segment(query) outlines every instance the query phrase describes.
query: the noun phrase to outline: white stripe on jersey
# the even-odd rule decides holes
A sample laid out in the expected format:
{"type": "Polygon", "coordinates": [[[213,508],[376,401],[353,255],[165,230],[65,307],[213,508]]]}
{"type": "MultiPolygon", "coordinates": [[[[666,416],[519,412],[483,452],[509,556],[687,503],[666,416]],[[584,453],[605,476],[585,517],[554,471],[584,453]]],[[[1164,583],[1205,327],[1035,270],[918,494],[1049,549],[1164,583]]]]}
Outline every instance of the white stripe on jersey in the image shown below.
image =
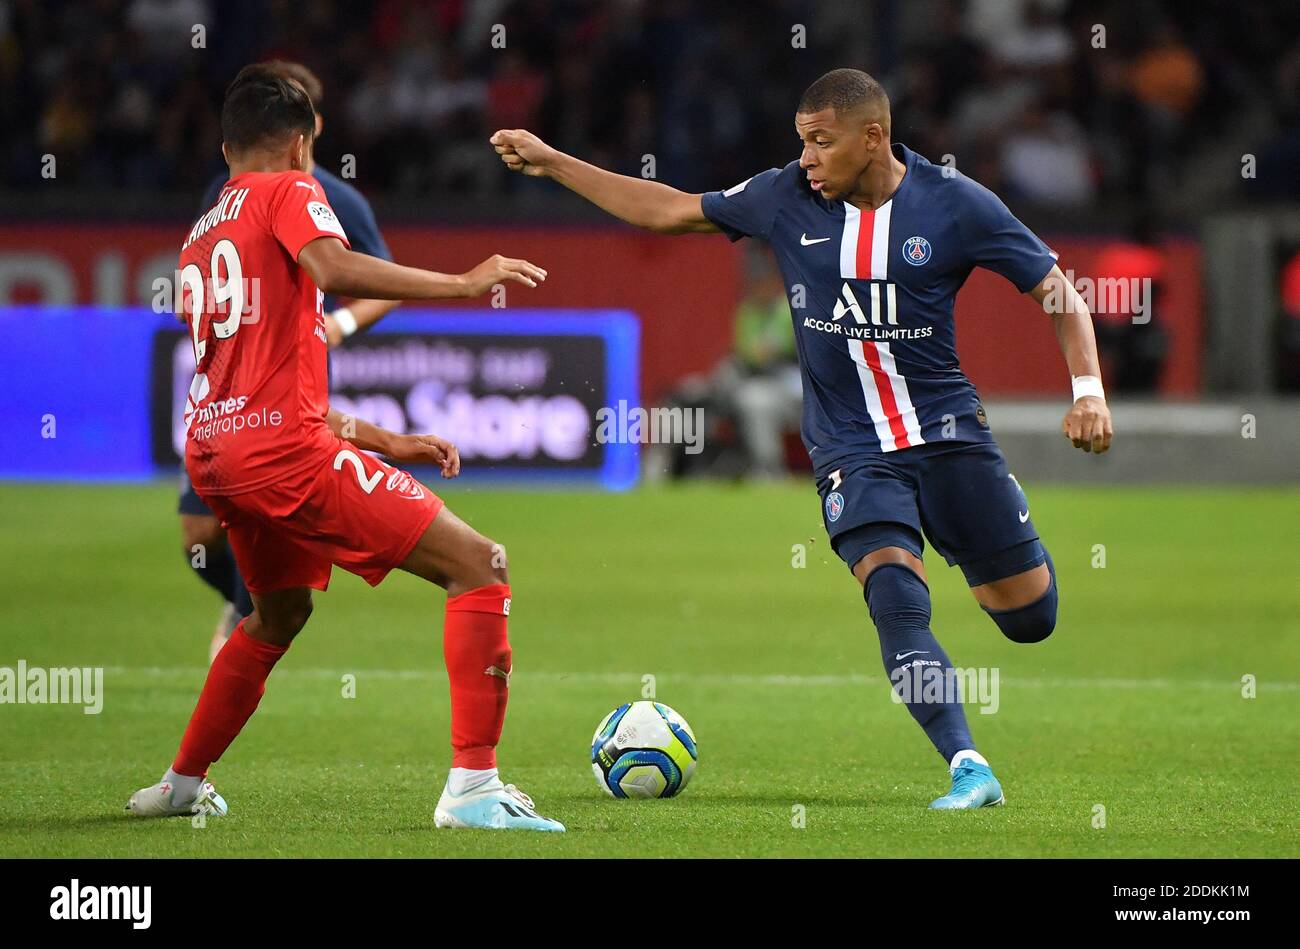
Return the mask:
{"type": "MultiPolygon", "coordinates": [[[[896,286],[888,281],[888,267],[892,200],[868,214],[870,228],[870,274],[858,273],[858,251],[861,238],[862,212],[853,205],[844,202],[845,222],[840,251],[841,278],[869,279],[871,325],[898,325],[898,307],[896,286]],[[881,283],[886,287],[882,301],[881,283]]],[[[867,408],[883,452],[892,452],[899,447],[882,400],[878,377],[867,358],[865,347],[872,347],[897,412],[896,417],[904,429],[907,446],[923,444],[917,412],[912,403],[906,380],[898,371],[894,357],[887,342],[847,340],[849,354],[855,363],[867,408]]]]}
{"type": "MultiPolygon", "coordinates": [[[[877,389],[876,377],[864,353],[864,342],[851,338],[848,342],[848,350],[856,365],[859,378],[868,410],[881,445],[881,450],[885,452],[895,451],[897,447],[877,389]]],[[[879,344],[869,342],[865,344],[874,347],[879,344]]]]}
{"type": "Polygon", "coordinates": [[[892,199],[875,210],[873,217],[873,230],[871,250],[871,269],[870,278],[876,280],[887,280],[887,267],[889,247],[889,236],[892,199]]]}
{"type": "Polygon", "coordinates": [[[909,446],[924,444],[916,410],[911,401],[906,381],[902,375],[898,373],[895,360],[887,342],[875,343],[882,369],[887,373],[900,419],[905,429],[909,446]]]}
{"type": "Polygon", "coordinates": [[[856,265],[856,259],[861,212],[858,208],[846,202],[844,206],[845,212],[845,221],[840,250],[840,274],[842,278],[857,278],[856,265]]]}

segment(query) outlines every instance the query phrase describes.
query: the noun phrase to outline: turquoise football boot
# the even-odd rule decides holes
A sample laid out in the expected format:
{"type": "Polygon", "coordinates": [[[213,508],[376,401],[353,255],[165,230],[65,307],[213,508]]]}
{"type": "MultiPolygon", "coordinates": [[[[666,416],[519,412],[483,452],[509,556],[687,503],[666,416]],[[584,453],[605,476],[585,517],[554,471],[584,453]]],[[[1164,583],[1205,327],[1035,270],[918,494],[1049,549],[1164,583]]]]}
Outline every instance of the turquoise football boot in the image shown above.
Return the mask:
{"type": "Polygon", "coordinates": [[[512,784],[503,785],[498,779],[462,795],[453,795],[449,787],[445,787],[435,810],[435,826],[439,828],[468,828],[564,832],[566,827],[562,823],[535,813],[533,800],[512,784]]]}
{"type": "Polygon", "coordinates": [[[932,809],[966,809],[1003,805],[1005,800],[1000,784],[989,767],[970,758],[960,758],[950,769],[952,780],[951,790],[945,795],[935,800],[928,806],[932,809]]]}

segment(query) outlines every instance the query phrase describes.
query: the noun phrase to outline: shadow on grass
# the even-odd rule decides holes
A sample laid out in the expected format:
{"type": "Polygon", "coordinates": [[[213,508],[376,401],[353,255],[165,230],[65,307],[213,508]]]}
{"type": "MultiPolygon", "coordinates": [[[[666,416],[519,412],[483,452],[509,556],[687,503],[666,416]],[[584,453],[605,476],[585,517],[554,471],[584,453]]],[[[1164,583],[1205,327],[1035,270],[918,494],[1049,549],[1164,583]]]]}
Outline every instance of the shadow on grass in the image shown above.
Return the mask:
{"type": "MultiPolygon", "coordinates": [[[[796,804],[832,808],[855,808],[879,806],[917,806],[918,794],[899,791],[869,792],[859,797],[851,797],[840,794],[804,793],[793,791],[783,793],[765,792],[710,791],[694,793],[688,790],[679,797],[658,802],[598,796],[586,793],[548,794],[544,803],[586,804],[584,805],[679,807],[701,810],[747,806],[770,805],[788,808],[796,804]]],[[[929,804],[930,797],[926,797],[921,805],[929,804]]]]}
{"type": "MultiPolygon", "coordinates": [[[[159,823],[155,820],[147,821],[135,817],[124,811],[118,813],[108,812],[75,815],[71,814],[53,815],[36,818],[0,818],[0,835],[10,832],[50,832],[102,829],[118,826],[124,827],[149,823],[159,823]]],[[[179,815],[182,819],[186,815],[179,815]]]]}

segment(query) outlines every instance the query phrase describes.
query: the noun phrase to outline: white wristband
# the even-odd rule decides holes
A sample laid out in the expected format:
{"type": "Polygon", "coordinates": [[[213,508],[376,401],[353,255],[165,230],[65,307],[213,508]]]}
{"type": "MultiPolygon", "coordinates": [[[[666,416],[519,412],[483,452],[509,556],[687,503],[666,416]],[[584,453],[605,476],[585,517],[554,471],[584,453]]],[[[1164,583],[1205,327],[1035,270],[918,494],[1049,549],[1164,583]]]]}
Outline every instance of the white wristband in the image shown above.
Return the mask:
{"type": "Polygon", "coordinates": [[[347,307],[340,307],[330,314],[339,328],[342,335],[345,339],[354,334],[358,328],[357,320],[351,310],[347,307]]]}
{"type": "Polygon", "coordinates": [[[1105,401],[1104,389],[1100,378],[1095,375],[1072,377],[1073,400],[1077,401],[1081,398],[1088,396],[1093,396],[1105,401]]]}

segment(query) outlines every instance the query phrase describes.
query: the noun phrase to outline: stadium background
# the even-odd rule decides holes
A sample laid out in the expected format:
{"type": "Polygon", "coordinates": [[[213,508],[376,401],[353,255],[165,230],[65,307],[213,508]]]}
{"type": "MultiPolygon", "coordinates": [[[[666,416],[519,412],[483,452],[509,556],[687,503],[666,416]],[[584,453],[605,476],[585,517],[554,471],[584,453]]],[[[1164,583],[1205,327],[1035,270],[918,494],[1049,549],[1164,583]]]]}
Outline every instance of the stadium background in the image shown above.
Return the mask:
{"type": "MultiPolygon", "coordinates": [[[[1032,721],[1038,751],[1070,741],[1111,790],[1145,796],[1142,827],[1111,848],[1086,832],[1092,790],[1072,802],[1086,817],[1066,832],[1049,775],[1033,791],[1049,820],[1009,830],[1001,853],[1295,853],[1295,837],[1270,822],[1270,782],[1294,783],[1298,478],[1300,458],[1300,8],[1288,3],[879,0],[873,3],[484,0],[254,2],[247,0],[0,1],[0,366],[4,664],[18,658],[106,666],[130,697],[128,720],[90,742],[82,719],[7,715],[1,765],[16,781],[90,754],[125,791],[159,757],[197,687],[210,597],[181,564],[172,517],[172,465],[156,448],[157,379],[127,377],[125,340],[150,372],[154,279],[168,276],[205,184],[220,170],[218,112],[223,87],[243,63],[276,56],[307,63],[326,85],[317,163],[347,176],[371,201],[397,261],[457,272],[495,251],[538,261],[552,278],[498,315],[484,299],[450,308],[490,319],[527,320],[532,309],[633,318],[639,330],[635,401],[650,407],[726,356],[747,277],[746,249],[717,237],[669,238],[625,229],[549,183],[508,176],[485,141],[495,127],[529,127],[560,148],[617,171],[639,175],[652,155],[657,179],[689,191],[721,188],[798,156],[790,119],[799,90],[831,66],[856,65],[876,74],[893,98],[894,138],[989,185],[1084,278],[1149,279],[1157,294],[1149,323],[1124,312],[1097,315],[1118,439],[1107,457],[1082,456],[1057,433],[1070,385],[1048,321],[1001,279],[978,271],[958,297],[959,352],[1062,567],[1066,636],[1029,658],[996,642],[997,661],[1025,682],[1032,712],[988,728],[997,740],[1032,721]],[[1176,816],[1169,770],[1149,763],[1184,742],[1221,756],[1206,793],[1226,816],[1176,816]],[[1237,679],[1256,671],[1262,695],[1290,725],[1262,733],[1254,710],[1236,699],[1237,679]],[[109,471],[100,462],[129,442],[134,461],[109,471]],[[46,402],[57,410],[58,438],[41,437],[46,402]],[[1120,562],[1095,570],[1098,543],[1120,562]],[[1075,699],[1065,716],[1050,696],[1075,699]]],[[[811,486],[790,484],[643,487],[626,495],[447,486],[452,506],[507,542],[532,616],[514,635],[540,677],[521,681],[510,718],[520,770],[605,830],[645,830],[644,819],[598,810],[588,778],[552,761],[552,747],[583,742],[583,732],[655,670],[696,727],[714,773],[742,775],[726,788],[704,781],[686,827],[692,837],[731,821],[709,847],[693,851],[654,817],[666,853],[987,853],[985,839],[919,843],[867,805],[835,811],[837,794],[881,800],[890,821],[935,780],[905,716],[885,705],[844,729],[833,712],[879,674],[872,631],[823,541],[811,486]],[[753,813],[767,783],[821,773],[804,731],[833,732],[851,761],[884,771],[861,786],[806,785],[799,793],[832,809],[831,835],[774,843],[753,813]],[[742,738],[757,732],[800,749],[768,761],[742,738]],[[791,592],[791,546],[807,545],[813,567],[791,592]],[[772,692],[799,696],[800,714],[770,710],[772,692]],[[813,628],[806,652],[790,657],[788,630],[813,628]]],[[[288,716],[316,708],[311,690],[338,669],[371,662],[392,701],[417,706],[437,660],[410,621],[428,602],[401,577],[373,596],[344,576],[324,599],[299,668],[284,669],[280,705],[243,744],[244,786],[307,730],[288,716]]],[[[164,843],[102,826],[68,833],[59,816],[101,806],[103,788],[22,805],[3,840],[9,853],[159,853],[164,843]]],[[[347,822],[277,851],[242,836],[183,852],[421,853],[422,837],[373,838],[347,822]]],[[[979,653],[992,638],[954,577],[935,579],[936,615],[949,652],[979,653]]],[[[356,724],[347,760],[371,748],[380,768],[411,766],[410,744],[392,744],[393,709],[356,724]]],[[[377,776],[292,752],[289,758],[356,793],[377,776]]],[[[444,717],[413,731],[439,749],[444,717]]]]}

